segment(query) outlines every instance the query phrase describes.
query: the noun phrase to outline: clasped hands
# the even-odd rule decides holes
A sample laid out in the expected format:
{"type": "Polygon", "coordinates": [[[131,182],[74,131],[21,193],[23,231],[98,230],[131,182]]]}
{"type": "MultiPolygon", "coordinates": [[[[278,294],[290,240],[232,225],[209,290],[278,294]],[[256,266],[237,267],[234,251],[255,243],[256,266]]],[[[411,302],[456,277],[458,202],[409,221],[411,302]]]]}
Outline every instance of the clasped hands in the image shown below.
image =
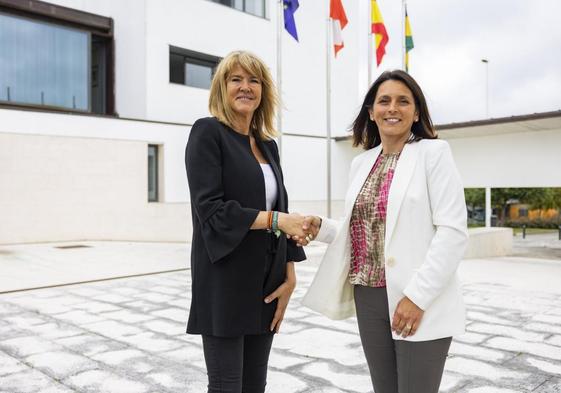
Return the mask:
{"type": "Polygon", "coordinates": [[[321,218],[317,216],[303,216],[297,213],[285,213],[279,216],[279,227],[287,236],[289,238],[297,242],[298,246],[304,246],[316,238],[321,226],[321,218]]]}

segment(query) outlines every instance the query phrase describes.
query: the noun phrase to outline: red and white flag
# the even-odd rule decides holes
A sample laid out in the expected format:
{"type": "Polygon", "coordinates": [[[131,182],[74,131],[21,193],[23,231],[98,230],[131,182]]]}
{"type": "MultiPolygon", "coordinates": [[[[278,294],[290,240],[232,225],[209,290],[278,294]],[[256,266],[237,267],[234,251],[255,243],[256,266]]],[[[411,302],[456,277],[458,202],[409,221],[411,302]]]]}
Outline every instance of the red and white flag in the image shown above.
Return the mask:
{"type": "Polygon", "coordinates": [[[335,56],[337,56],[338,51],[342,49],[344,45],[342,34],[342,31],[348,22],[341,0],[330,0],[330,18],[332,19],[333,27],[333,42],[334,46],[335,56]]]}

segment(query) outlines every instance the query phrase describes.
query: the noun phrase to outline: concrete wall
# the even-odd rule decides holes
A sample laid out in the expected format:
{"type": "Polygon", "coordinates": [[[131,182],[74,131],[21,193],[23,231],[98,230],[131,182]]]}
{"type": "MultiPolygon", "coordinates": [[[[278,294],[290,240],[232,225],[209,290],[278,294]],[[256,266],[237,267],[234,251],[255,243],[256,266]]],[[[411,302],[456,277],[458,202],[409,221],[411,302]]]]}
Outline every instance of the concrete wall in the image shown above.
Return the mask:
{"type": "Polygon", "coordinates": [[[0,182],[2,189],[0,196],[0,210],[2,218],[0,229],[0,243],[6,244],[13,243],[94,239],[101,240],[184,241],[189,237],[189,212],[186,203],[147,203],[147,142],[88,138],[28,135],[0,133],[0,182]]]}
{"type": "Polygon", "coordinates": [[[560,152],[561,142],[561,128],[552,130],[537,130],[521,133],[511,133],[507,134],[449,139],[450,144],[465,187],[561,187],[561,156],[560,152]]]}

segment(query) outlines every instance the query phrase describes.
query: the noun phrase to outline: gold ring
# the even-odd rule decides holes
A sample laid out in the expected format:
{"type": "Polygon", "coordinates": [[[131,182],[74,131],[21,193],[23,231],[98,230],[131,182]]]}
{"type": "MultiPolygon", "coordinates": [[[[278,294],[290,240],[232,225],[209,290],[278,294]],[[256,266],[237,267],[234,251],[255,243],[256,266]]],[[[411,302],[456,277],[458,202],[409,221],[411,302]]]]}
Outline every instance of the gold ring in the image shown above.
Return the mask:
{"type": "Polygon", "coordinates": [[[412,325],[406,325],[406,329],[408,330],[412,330],[412,325]]]}

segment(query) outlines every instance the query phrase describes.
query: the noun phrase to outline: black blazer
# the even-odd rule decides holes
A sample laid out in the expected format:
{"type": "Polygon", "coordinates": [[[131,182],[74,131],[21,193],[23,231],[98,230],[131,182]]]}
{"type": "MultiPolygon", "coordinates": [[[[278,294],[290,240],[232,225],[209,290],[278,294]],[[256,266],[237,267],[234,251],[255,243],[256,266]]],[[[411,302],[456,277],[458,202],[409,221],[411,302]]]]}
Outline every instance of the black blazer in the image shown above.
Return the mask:
{"type": "MultiPolygon", "coordinates": [[[[276,307],[276,301],[269,304],[264,303],[264,297],[274,291],[286,279],[286,261],[300,261],[305,259],[305,253],[283,234],[277,239],[263,230],[249,230],[259,211],[266,210],[265,184],[261,168],[251,150],[249,137],[238,133],[213,118],[204,118],[196,121],[192,128],[186,149],[185,160],[191,199],[193,230],[191,257],[192,297],[187,328],[188,333],[228,337],[268,332],[276,307]],[[271,261],[270,250],[272,244],[276,250],[271,261]]],[[[272,141],[257,141],[260,150],[269,162],[275,174],[279,192],[274,210],[287,212],[288,200],[280,168],[277,144],[272,141]]]]}

